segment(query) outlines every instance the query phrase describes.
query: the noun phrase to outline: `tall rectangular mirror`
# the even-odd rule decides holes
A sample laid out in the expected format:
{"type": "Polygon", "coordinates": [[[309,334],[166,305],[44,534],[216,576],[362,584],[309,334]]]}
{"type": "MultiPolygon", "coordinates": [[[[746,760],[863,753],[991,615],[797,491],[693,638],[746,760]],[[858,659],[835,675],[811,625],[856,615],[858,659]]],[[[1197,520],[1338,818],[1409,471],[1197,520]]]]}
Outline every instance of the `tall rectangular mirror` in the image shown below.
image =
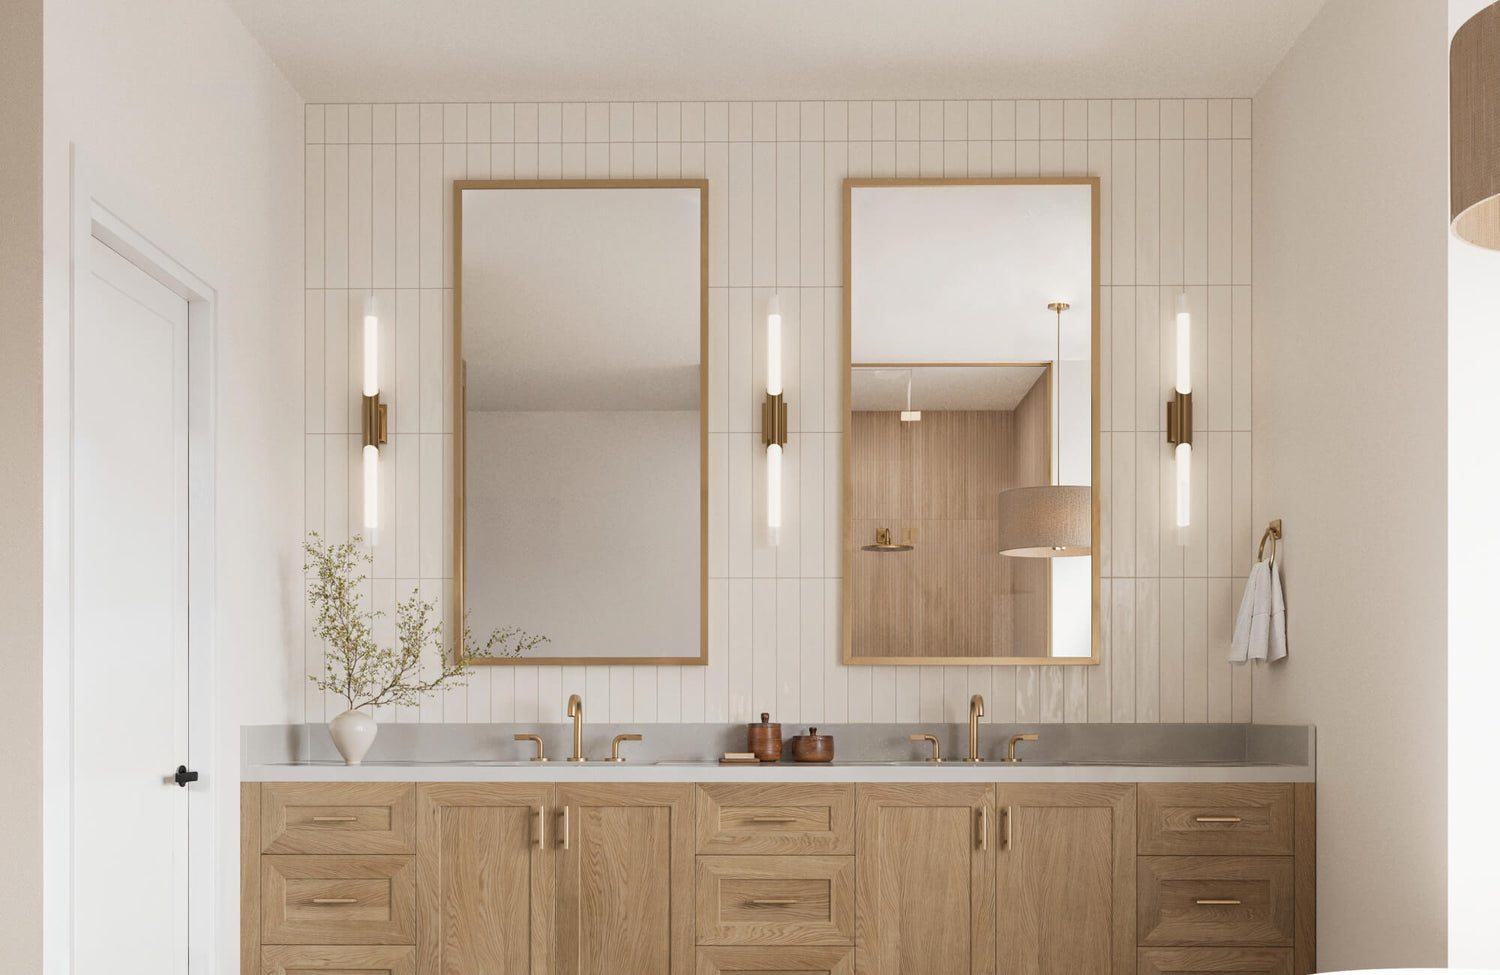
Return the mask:
{"type": "Polygon", "coordinates": [[[521,657],[473,657],[477,664],[703,664],[707,661],[706,594],[707,182],[702,180],[635,181],[457,181],[454,186],[455,619],[466,622],[481,644],[493,630],[514,627],[546,639],[521,657]]]}
{"type": "Polygon", "coordinates": [[[1095,178],[1036,179],[849,179],[844,183],[846,376],[844,437],[844,662],[854,664],[1088,664],[1099,662],[1098,561],[1091,553],[1099,535],[1098,438],[1099,181],[1095,178]]]}

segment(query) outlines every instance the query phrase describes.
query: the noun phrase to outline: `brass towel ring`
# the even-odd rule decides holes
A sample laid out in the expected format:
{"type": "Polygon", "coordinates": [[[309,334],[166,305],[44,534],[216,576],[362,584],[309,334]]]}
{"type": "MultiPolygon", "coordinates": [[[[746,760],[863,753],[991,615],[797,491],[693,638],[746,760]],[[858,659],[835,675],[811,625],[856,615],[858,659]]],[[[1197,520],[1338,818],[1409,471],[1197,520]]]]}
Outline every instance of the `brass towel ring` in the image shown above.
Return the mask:
{"type": "Polygon", "coordinates": [[[1268,540],[1272,542],[1272,558],[1276,555],[1276,544],[1282,536],[1282,523],[1279,518],[1270,522],[1260,541],[1256,562],[1263,561],[1266,545],[1268,540]]]}

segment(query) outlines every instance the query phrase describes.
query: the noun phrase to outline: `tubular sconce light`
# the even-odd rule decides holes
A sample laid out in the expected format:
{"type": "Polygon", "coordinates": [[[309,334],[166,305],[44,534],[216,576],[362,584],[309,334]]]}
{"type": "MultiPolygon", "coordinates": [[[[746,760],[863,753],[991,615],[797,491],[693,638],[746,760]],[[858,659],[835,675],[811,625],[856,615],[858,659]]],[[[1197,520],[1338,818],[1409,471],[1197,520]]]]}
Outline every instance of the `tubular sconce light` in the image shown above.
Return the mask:
{"type": "Polygon", "coordinates": [[[1174,446],[1176,496],[1175,523],[1179,532],[1179,544],[1185,541],[1185,533],[1191,522],[1191,471],[1193,424],[1191,381],[1191,317],[1188,296],[1184,291],[1176,297],[1176,379],[1172,397],[1166,404],[1167,442],[1174,446]]]}
{"type": "Polygon", "coordinates": [[[362,432],[363,496],[364,527],[371,543],[378,528],[379,496],[379,447],[387,442],[387,407],[379,401],[379,314],[377,302],[373,295],[366,299],[364,315],[364,338],[362,432]]]}
{"type": "Polygon", "coordinates": [[[1483,248],[1500,251],[1500,3],[1493,3],[1478,12],[1455,31],[1450,48],[1450,209],[1452,230],[1458,238],[1483,248]]]}
{"type": "Polygon", "coordinates": [[[787,440],[787,406],[784,399],[782,371],[782,318],[778,294],[773,293],[767,306],[766,323],[767,366],[766,371],[766,398],[762,408],[762,424],[763,442],[766,448],[767,497],[766,502],[768,544],[773,547],[779,544],[782,521],[782,453],[787,440]]]}

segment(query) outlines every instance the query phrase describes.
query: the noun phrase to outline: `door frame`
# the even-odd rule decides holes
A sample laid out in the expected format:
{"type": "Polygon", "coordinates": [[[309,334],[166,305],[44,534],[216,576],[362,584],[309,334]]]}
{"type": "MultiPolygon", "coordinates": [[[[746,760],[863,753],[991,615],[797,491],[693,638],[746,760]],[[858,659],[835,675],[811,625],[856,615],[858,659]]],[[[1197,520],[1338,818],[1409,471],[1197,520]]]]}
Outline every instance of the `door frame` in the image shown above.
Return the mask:
{"type": "MultiPolygon", "coordinates": [[[[180,759],[201,773],[199,784],[184,791],[188,807],[188,968],[191,975],[213,973],[220,908],[218,839],[220,793],[229,793],[237,808],[237,791],[221,789],[216,777],[217,723],[215,504],[218,296],[213,281],[223,279],[214,263],[162,225],[151,209],[74,145],[70,147],[72,181],[66,314],[45,317],[43,338],[44,420],[43,435],[44,537],[43,744],[44,972],[61,975],[72,972],[74,929],[73,673],[73,349],[80,290],[90,278],[90,237],[95,237],[188,302],[188,754],[180,759]]],[[[234,770],[228,770],[223,785],[233,785],[234,770]]]]}

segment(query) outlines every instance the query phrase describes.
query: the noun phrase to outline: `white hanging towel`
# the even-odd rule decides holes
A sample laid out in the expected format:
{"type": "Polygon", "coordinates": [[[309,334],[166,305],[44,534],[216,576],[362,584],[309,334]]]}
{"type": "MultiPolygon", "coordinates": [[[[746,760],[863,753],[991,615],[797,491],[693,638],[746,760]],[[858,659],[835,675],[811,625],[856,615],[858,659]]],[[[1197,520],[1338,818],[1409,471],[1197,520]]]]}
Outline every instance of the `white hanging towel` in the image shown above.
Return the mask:
{"type": "Polygon", "coordinates": [[[1238,614],[1229,653],[1230,663],[1245,663],[1252,660],[1272,661],[1286,657],[1285,618],[1284,601],[1278,568],[1274,556],[1271,560],[1258,562],[1253,567],[1249,576],[1238,614]]]}

